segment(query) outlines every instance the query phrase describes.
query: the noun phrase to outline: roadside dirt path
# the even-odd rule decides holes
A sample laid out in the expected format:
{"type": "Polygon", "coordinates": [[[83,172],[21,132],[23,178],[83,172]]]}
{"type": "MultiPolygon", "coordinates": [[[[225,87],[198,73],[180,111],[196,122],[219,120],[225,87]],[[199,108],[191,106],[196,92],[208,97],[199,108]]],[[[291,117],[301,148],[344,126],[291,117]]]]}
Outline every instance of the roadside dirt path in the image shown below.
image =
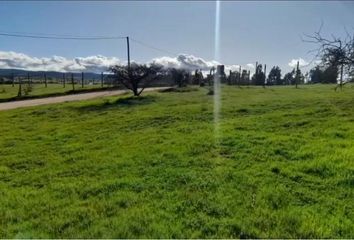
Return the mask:
{"type": "MultiPolygon", "coordinates": [[[[0,103],[0,111],[13,109],[17,108],[34,106],[50,104],[57,103],[75,101],[84,100],[102,97],[120,95],[127,92],[127,90],[114,90],[110,91],[103,91],[88,93],[75,94],[62,96],[44,98],[28,100],[23,100],[10,102],[0,103]]],[[[167,87],[158,87],[154,88],[147,88],[143,91],[152,91],[169,88],[167,87]]]]}

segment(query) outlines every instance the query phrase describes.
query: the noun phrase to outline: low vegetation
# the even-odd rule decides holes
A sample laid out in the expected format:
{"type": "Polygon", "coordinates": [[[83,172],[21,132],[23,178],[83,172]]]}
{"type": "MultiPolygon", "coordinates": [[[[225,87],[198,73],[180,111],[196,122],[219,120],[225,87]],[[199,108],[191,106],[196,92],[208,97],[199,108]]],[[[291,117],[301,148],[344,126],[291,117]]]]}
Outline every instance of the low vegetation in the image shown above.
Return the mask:
{"type": "Polygon", "coordinates": [[[222,104],[220,124],[220,139],[214,139],[213,110],[213,96],[208,95],[208,88],[200,88],[195,91],[180,91],[145,93],[140,98],[124,96],[12,110],[0,112],[0,238],[240,238],[350,238],[354,236],[354,138],[354,87],[348,83],[342,92],[333,92],[334,85],[316,85],[295,87],[249,87],[223,86],[222,91],[222,104]]]}
{"type": "Polygon", "coordinates": [[[19,88],[18,83],[13,86],[10,84],[0,84],[0,102],[5,102],[19,100],[48,97],[63,95],[88,92],[93,91],[98,91],[103,90],[112,89],[112,87],[106,87],[108,86],[101,87],[101,85],[87,85],[83,88],[80,86],[76,86],[75,90],[72,90],[72,86],[70,84],[64,88],[62,84],[50,84],[46,87],[42,84],[35,83],[31,86],[27,84],[23,84],[22,92],[22,96],[18,96],[19,88]]]}

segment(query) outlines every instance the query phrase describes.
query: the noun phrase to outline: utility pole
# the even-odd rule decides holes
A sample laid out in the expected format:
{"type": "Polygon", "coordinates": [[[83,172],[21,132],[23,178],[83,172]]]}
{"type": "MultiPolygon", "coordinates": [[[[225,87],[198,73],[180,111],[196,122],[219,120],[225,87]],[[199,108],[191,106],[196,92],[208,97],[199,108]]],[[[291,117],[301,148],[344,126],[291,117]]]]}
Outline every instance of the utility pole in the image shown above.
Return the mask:
{"type": "Polygon", "coordinates": [[[266,63],[265,65],[264,71],[265,79],[263,85],[263,87],[264,89],[267,81],[265,80],[267,80],[266,71],[266,63]]]}
{"type": "Polygon", "coordinates": [[[129,38],[127,35],[126,39],[127,43],[127,53],[128,67],[128,75],[130,75],[130,49],[129,42],[129,38]]]}
{"type": "Polygon", "coordinates": [[[65,73],[63,73],[63,85],[64,89],[65,87],[66,78],[65,73]]]}
{"type": "Polygon", "coordinates": [[[239,70],[238,83],[238,87],[240,87],[241,81],[241,65],[239,66],[239,70]]]}
{"type": "Polygon", "coordinates": [[[101,72],[101,88],[103,88],[103,72],[101,72]]]}
{"type": "Polygon", "coordinates": [[[73,92],[75,90],[74,81],[74,75],[72,72],[71,75],[72,88],[73,92]]]}
{"type": "MultiPolygon", "coordinates": [[[[258,73],[258,61],[256,62],[255,73],[255,80],[257,83],[258,73]]],[[[251,79],[250,80],[251,82],[251,79]]],[[[254,84],[255,84],[255,83],[254,82],[254,84]]]]}
{"type": "Polygon", "coordinates": [[[45,84],[45,88],[47,88],[47,76],[45,72],[44,76],[45,84]]]}
{"type": "Polygon", "coordinates": [[[83,89],[84,87],[84,72],[82,72],[81,76],[82,74],[81,79],[81,84],[83,89]]]}
{"type": "Polygon", "coordinates": [[[299,72],[299,61],[297,61],[296,75],[295,80],[296,88],[298,88],[298,84],[299,72]]]}
{"type": "Polygon", "coordinates": [[[342,92],[343,80],[343,62],[341,65],[340,81],[340,88],[342,92]]]}

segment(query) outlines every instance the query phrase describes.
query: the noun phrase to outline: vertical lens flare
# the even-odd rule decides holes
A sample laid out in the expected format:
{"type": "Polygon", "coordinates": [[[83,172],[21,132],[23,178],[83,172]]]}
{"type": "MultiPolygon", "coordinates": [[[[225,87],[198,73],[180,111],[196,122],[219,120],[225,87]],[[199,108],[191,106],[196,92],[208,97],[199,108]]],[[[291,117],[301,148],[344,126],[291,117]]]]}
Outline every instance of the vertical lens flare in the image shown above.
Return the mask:
{"type": "Polygon", "coordinates": [[[216,1],[215,4],[216,2],[215,23],[214,41],[214,60],[219,61],[219,48],[220,30],[220,1],[216,1]]]}
{"type": "MultiPolygon", "coordinates": [[[[215,75],[214,73],[214,113],[213,111],[214,119],[214,136],[216,143],[218,143],[219,137],[219,125],[220,105],[221,107],[220,98],[220,76],[217,71],[215,75]]],[[[220,36],[220,1],[216,1],[215,25],[214,42],[214,59],[218,62],[220,62],[220,48],[219,42],[220,36]]]]}

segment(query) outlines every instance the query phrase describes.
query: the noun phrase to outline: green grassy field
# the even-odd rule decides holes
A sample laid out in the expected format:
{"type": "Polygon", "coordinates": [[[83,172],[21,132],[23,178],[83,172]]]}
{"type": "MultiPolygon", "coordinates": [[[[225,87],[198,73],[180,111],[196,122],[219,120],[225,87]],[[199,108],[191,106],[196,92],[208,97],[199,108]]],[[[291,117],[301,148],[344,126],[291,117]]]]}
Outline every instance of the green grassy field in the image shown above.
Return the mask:
{"type": "Polygon", "coordinates": [[[0,112],[0,238],[9,238],[199,238],[354,238],[354,87],[346,85],[343,92],[333,92],[333,85],[319,86],[256,88],[223,87],[220,127],[220,139],[214,140],[213,109],[213,96],[207,94],[207,89],[182,92],[146,93],[139,100],[125,96],[13,110],[0,112]]]}
{"type": "MultiPolygon", "coordinates": [[[[22,99],[28,98],[43,97],[57,94],[59,95],[68,94],[72,92],[72,85],[69,83],[67,83],[65,89],[62,84],[48,84],[46,88],[44,84],[34,83],[32,89],[32,91],[25,95],[22,89],[22,99]]],[[[16,98],[18,94],[19,88],[18,83],[13,86],[10,84],[0,84],[0,102],[4,102],[16,98]]],[[[91,90],[97,89],[101,89],[101,84],[91,85],[84,85],[84,88],[81,87],[81,84],[75,84],[75,88],[76,92],[91,90]]],[[[25,87],[25,83],[22,87],[24,89],[25,87]]],[[[105,84],[104,87],[108,87],[105,84]]]]}

